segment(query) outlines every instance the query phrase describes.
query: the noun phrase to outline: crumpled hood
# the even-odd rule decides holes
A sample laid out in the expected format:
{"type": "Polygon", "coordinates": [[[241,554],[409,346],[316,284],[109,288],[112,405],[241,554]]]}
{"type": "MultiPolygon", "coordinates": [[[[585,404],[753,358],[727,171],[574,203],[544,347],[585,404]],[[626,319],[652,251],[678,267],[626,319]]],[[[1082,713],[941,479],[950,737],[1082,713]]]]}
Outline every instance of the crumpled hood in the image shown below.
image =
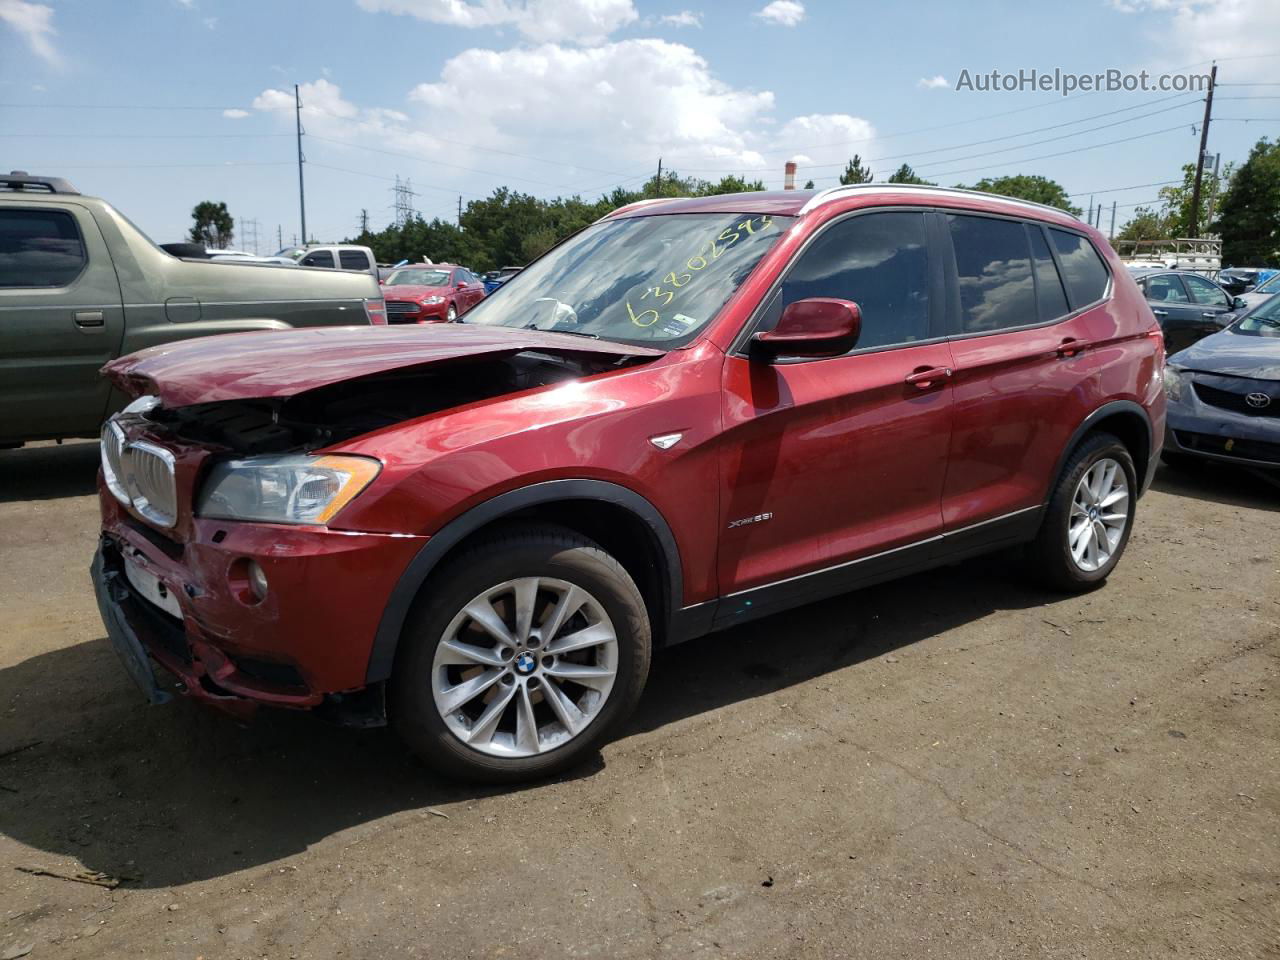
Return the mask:
{"type": "Polygon", "coordinates": [[[1224,330],[1206,337],[1168,358],[1168,363],[1198,371],[1267,380],[1280,380],[1280,338],[1246,335],[1224,330]]]}
{"type": "Polygon", "coordinates": [[[415,301],[428,296],[446,296],[451,292],[451,288],[447,286],[431,286],[398,284],[382,288],[384,298],[390,300],[408,300],[415,301]]]}
{"type": "Polygon", "coordinates": [[[511,355],[530,350],[553,354],[628,357],[658,357],[663,351],[567,334],[497,327],[456,324],[436,327],[339,327],[238,333],[180,341],[152,347],[112,361],[101,372],[129,396],[154,395],[167,407],[246,399],[282,398],[332,384],[387,372],[467,360],[471,358],[511,355]]]}

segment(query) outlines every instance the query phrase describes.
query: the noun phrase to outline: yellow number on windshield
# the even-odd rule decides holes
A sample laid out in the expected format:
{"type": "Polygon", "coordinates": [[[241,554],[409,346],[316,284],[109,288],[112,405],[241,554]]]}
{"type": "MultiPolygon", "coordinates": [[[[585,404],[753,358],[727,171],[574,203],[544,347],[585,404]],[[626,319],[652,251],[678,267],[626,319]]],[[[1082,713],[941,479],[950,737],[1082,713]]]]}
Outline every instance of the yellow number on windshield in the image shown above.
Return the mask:
{"type": "Polygon", "coordinates": [[[637,316],[629,301],[626,301],[626,307],[632,323],[637,326],[642,327],[647,327],[652,325],[660,319],[660,316],[655,309],[649,309],[642,312],[637,316]],[[652,313],[652,319],[645,321],[641,319],[652,313]]]}

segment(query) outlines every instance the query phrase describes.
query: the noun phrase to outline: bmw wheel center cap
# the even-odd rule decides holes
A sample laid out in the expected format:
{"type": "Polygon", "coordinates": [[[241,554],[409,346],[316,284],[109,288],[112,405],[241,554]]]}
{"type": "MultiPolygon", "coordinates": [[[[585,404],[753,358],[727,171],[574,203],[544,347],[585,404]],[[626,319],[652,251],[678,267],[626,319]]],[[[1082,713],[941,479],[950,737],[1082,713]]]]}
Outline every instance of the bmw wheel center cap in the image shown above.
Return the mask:
{"type": "Polygon", "coordinates": [[[536,667],[536,660],[532,653],[527,652],[523,652],[515,658],[514,663],[515,670],[522,675],[527,675],[533,672],[536,667]]]}

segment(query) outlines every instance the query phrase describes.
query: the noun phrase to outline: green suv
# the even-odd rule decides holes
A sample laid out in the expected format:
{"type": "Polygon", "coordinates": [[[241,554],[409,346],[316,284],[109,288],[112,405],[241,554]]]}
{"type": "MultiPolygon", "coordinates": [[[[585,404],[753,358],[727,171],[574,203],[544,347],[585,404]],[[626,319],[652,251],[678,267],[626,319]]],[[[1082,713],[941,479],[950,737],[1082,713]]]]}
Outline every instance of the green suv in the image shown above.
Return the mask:
{"type": "Polygon", "coordinates": [[[220,333],[308,326],[386,323],[382,297],[377,281],[368,273],[172,256],[103,200],[82,195],[63,179],[15,173],[0,176],[0,447],[20,446],[24,441],[96,436],[104,418],[127,402],[98,372],[111,359],[165,342],[220,333]]]}

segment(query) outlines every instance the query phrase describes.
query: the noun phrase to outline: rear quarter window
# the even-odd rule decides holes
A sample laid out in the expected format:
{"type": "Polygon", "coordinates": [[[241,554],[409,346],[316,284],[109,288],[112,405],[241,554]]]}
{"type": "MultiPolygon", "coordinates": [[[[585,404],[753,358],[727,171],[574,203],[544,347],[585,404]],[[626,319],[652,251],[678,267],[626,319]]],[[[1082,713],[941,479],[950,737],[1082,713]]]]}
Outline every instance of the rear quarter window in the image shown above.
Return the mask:
{"type": "Polygon", "coordinates": [[[73,216],[63,210],[2,209],[0,213],[0,288],[59,287],[69,285],[79,276],[87,261],[83,241],[73,216]]]}
{"type": "Polygon", "coordinates": [[[1105,297],[1109,276],[1100,256],[1087,239],[1079,235],[1056,229],[1050,228],[1049,233],[1056,252],[1073,309],[1077,309],[1100,300],[1105,297]]]}

